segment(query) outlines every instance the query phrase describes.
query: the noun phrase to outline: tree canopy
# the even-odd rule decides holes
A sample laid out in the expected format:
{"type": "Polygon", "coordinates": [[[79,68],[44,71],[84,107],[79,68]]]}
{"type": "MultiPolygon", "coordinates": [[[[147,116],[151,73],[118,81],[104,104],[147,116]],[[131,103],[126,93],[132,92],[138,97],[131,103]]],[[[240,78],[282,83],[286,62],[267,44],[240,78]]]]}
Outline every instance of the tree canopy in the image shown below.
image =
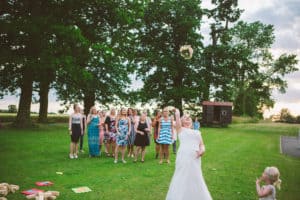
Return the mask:
{"type": "Polygon", "coordinates": [[[114,102],[156,102],[160,106],[173,105],[181,109],[186,105],[195,105],[207,100],[233,101],[235,114],[255,116],[261,115],[264,107],[273,107],[272,90],[277,89],[284,93],[287,86],[284,75],[296,71],[298,61],[295,55],[282,54],[277,59],[269,52],[275,38],[273,25],[256,22],[246,22],[238,20],[242,13],[237,0],[212,0],[213,8],[209,9],[202,7],[201,0],[178,1],[174,0],[160,1],[94,0],[89,1],[69,0],[30,1],[26,0],[13,0],[9,1],[1,1],[0,28],[0,98],[7,94],[20,94],[20,101],[15,125],[26,126],[30,124],[30,108],[34,91],[38,91],[40,107],[39,119],[42,123],[47,120],[48,96],[50,88],[54,88],[58,99],[67,104],[83,101],[86,114],[95,101],[105,105],[114,102]],[[179,50],[182,45],[191,45],[194,51],[193,57],[188,60],[180,56],[179,50]],[[205,45],[202,27],[204,16],[210,21],[210,42],[205,45]],[[131,77],[132,73],[143,81],[143,87],[136,91],[130,91],[131,77]]]}

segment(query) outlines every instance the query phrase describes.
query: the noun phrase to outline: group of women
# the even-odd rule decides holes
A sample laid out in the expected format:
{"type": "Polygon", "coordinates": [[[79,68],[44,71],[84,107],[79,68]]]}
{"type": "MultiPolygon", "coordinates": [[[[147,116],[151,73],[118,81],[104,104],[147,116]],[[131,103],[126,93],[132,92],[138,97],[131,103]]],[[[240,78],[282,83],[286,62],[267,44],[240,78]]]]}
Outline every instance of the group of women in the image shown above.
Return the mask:
{"type": "MultiPolygon", "coordinates": [[[[101,151],[101,147],[103,147],[107,157],[114,157],[114,163],[118,162],[119,151],[121,154],[121,162],[126,163],[125,157],[126,147],[127,149],[128,157],[132,157],[136,163],[138,157],[141,153],[141,162],[144,162],[145,156],[145,148],[150,145],[150,137],[153,129],[156,155],[155,157],[160,159],[159,163],[162,164],[165,158],[166,163],[170,163],[169,154],[169,146],[173,144],[173,153],[176,153],[176,141],[177,135],[176,133],[174,116],[170,114],[169,110],[166,108],[162,111],[156,111],[155,116],[152,121],[146,112],[142,112],[139,117],[137,110],[130,108],[126,109],[122,108],[118,113],[114,108],[110,110],[108,115],[103,111],[97,111],[96,107],[92,107],[87,117],[83,113],[79,105],[75,104],[74,107],[74,113],[70,115],[69,125],[69,129],[71,137],[70,152],[69,156],[71,159],[78,158],[78,151],[83,152],[83,143],[85,128],[87,127],[89,154],[90,157],[95,157],[100,156],[101,151]],[[78,150],[78,142],[80,146],[78,150]]],[[[198,130],[200,127],[198,121],[195,121],[194,125],[198,130]]]]}
{"type": "Polygon", "coordinates": [[[137,111],[130,108],[126,110],[123,107],[117,114],[115,109],[111,109],[110,113],[106,116],[104,112],[97,112],[96,108],[92,107],[89,114],[86,119],[82,113],[80,113],[80,109],[78,105],[74,105],[74,113],[70,115],[69,128],[71,136],[70,158],[78,158],[77,152],[78,150],[77,144],[84,132],[84,128],[88,126],[88,137],[89,153],[91,157],[100,156],[100,149],[103,143],[105,144],[105,151],[108,156],[114,156],[114,163],[118,163],[118,154],[121,150],[121,158],[123,163],[126,163],[125,157],[126,145],[128,149],[128,156],[133,157],[135,163],[140,152],[141,154],[141,162],[144,162],[145,152],[145,148],[149,145],[152,126],[154,130],[154,141],[156,145],[156,157],[160,157],[159,163],[162,164],[164,158],[169,164],[169,145],[174,143],[177,133],[180,141],[180,146],[177,153],[175,169],[166,198],[166,200],[201,199],[208,200],[212,199],[206,185],[202,174],[201,165],[201,158],[205,151],[205,147],[199,129],[200,125],[199,122],[193,123],[191,117],[187,115],[180,116],[179,109],[173,109],[174,115],[170,115],[170,111],[166,108],[161,112],[157,111],[153,120],[150,119],[145,112],[138,116],[137,111]],[[196,131],[194,127],[198,128],[196,131]]]}

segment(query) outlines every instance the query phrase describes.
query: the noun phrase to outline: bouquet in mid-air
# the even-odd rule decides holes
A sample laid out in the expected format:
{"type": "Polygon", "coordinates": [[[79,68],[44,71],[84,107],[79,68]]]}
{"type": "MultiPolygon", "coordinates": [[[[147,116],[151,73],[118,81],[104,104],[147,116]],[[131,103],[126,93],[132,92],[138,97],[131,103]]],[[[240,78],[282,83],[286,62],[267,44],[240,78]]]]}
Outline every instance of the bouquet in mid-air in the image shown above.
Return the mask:
{"type": "Polygon", "coordinates": [[[185,59],[187,60],[192,58],[193,53],[193,49],[192,49],[191,45],[183,45],[182,47],[181,45],[179,52],[180,50],[180,55],[185,59]]]}

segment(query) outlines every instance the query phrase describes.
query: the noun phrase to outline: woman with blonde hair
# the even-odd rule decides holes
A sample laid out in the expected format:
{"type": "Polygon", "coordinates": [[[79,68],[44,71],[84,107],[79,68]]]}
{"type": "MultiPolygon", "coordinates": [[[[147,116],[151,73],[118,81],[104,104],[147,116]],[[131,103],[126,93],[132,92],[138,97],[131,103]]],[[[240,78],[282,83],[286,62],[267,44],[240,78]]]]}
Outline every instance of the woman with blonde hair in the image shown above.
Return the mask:
{"type": "Polygon", "coordinates": [[[170,162],[169,157],[169,145],[172,144],[173,132],[173,120],[169,115],[169,111],[167,107],[163,109],[163,111],[161,119],[159,120],[158,131],[158,137],[157,141],[160,145],[160,159],[159,164],[162,164],[163,160],[163,156],[165,156],[166,161],[169,165],[170,162]]]}
{"type": "Polygon", "coordinates": [[[193,130],[192,125],[192,119],[188,115],[184,115],[181,119],[180,114],[178,109],[175,109],[176,129],[180,143],[179,150],[178,148],[176,159],[175,171],[171,181],[167,195],[166,200],[212,200],[211,196],[208,190],[204,179],[202,174],[201,163],[201,158],[205,152],[205,148],[204,143],[199,130],[193,130]]]}
{"type": "Polygon", "coordinates": [[[88,132],[88,139],[89,153],[90,157],[100,156],[99,141],[99,133],[100,117],[98,114],[95,106],[93,106],[92,108],[91,106],[90,112],[87,118],[88,132]]]}
{"type": "Polygon", "coordinates": [[[280,190],[281,180],[279,179],[280,173],[277,167],[271,166],[273,167],[266,167],[260,178],[256,180],[256,190],[259,197],[259,200],[276,200],[276,187],[280,190]],[[263,181],[267,184],[261,187],[260,184],[261,181],[263,181]]]}
{"type": "Polygon", "coordinates": [[[69,155],[70,159],[77,159],[78,157],[78,142],[80,138],[83,134],[83,130],[82,115],[80,112],[80,108],[78,104],[74,104],[73,109],[74,109],[74,113],[70,115],[69,120],[69,131],[71,138],[70,150],[70,154],[69,155]]]}

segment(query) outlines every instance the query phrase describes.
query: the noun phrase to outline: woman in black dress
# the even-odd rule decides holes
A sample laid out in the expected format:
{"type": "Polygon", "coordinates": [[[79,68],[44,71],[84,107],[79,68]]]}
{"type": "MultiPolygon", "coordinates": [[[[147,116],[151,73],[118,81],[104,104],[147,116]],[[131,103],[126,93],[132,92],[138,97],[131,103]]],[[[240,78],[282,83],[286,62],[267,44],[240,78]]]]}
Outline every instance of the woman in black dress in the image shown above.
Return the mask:
{"type": "Polygon", "coordinates": [[[149,139],[148,135],[150,131],[150,129],[147,124],[146,117],[147,116],[143,113],[140,117],[140,119],[138,123],[136,124],[135,129],[136,135],[134,143],[135,147],[136,145],[135,153],[135,157],[134,162],[138,161],[137,160],[138,155],[140,152],[141,150],[141,162],[144,162],[145,152],[146,145],[147,146],[149,146],[149,139]]]}

